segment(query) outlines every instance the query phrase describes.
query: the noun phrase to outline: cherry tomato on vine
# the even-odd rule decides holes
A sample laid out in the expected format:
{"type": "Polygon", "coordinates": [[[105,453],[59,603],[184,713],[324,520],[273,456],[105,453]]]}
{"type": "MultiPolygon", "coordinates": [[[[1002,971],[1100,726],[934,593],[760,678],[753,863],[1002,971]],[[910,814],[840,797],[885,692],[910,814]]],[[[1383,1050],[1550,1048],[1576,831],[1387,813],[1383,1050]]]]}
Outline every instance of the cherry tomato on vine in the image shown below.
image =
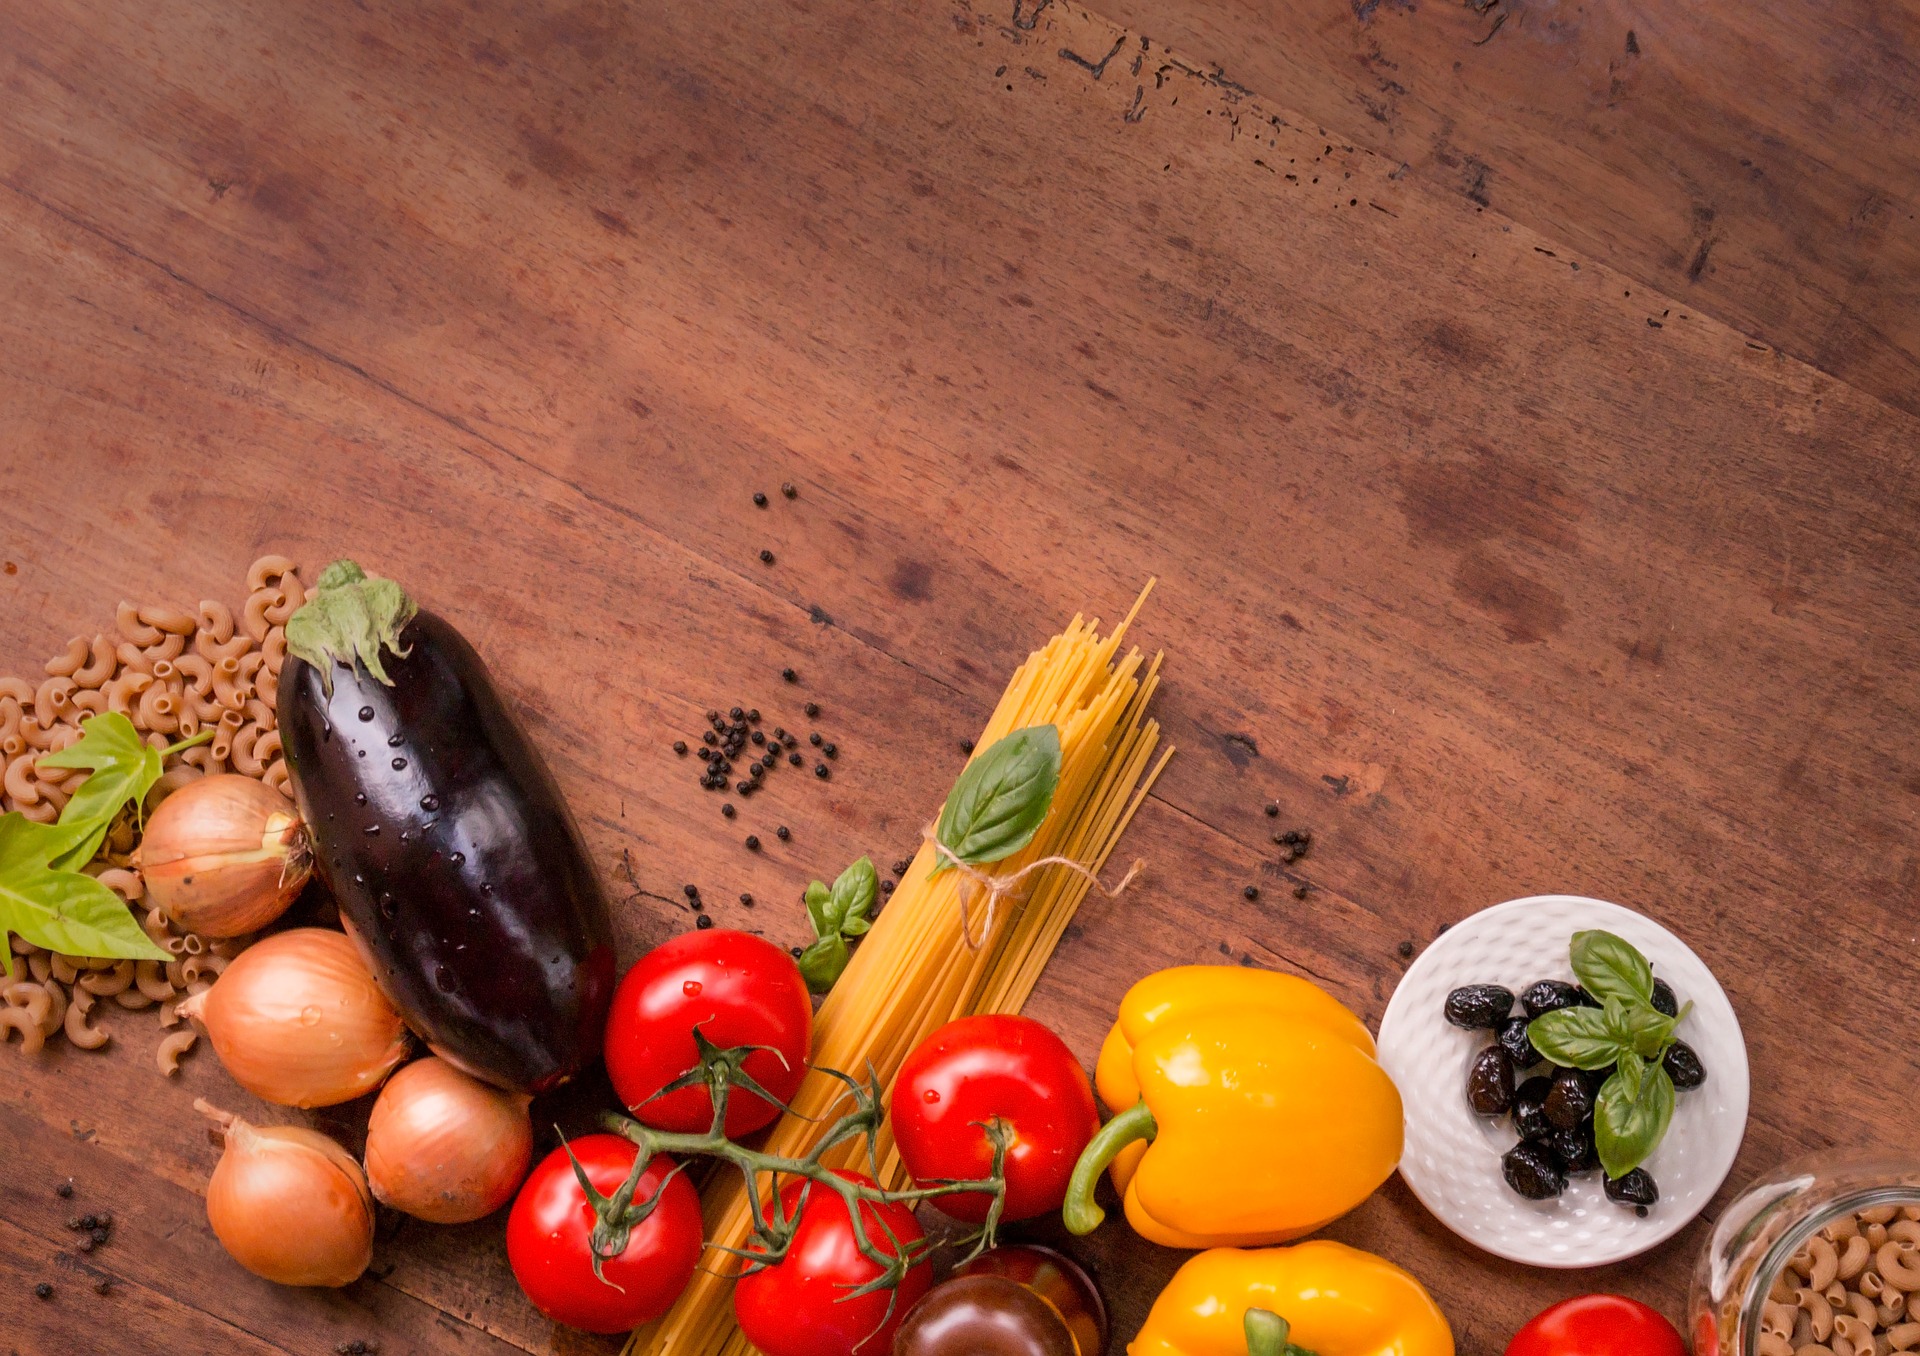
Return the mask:
{"type": "Polygon", "coordinates": [[[1525,1325],[1509,1343],[1504,1356],[1687,1356],[1684,1341],[1668,1320],[1645,1304],[1618,1295],[1598,1294],[1568,1299],[1545,1310],[1525,1325]]]}
{"type": "MultiPolygon", "coordinates": [[[[891,1349],[895,1330],[931,1283],[932,1266],[925,1259],[912,1264],[896,1290],[878,1290],[853,1300],[847,1295],[885,1272],[885,1266],[860,1251],[846,1202],[830,1188],[796,1179],[781,1191],[780,1208],[784,1218],[798,1217],[790,1245],[780,1261],[743,1275],[734,1288],[735,1315],[743,1334],[765,1356],[855,1356],[885,1356],[891,1349]]],[[[859,1212],[869,1241],[882,1255],[895,1258],[925,1235],[904,1203],[861,1203],[859,1212]]],[[[858,1173],[840,1172],[839,1177],[871,1187],[874,1182],[858,1173]]]]}
{"type": "MultiPolygon", "coordinates": [[[[605,1062],[617,1093],[634,1117],[652,1128],[698,1134],[712,1125],[712,1098],[706,1087],[685,1087],[650,1102],[646,1099],[699,1064],[693,1028],[720,1048],[756,1045],[772,1047],[746,1056],[742,1070],[782,1102],[795,1094],[806,1072],[812,1033],[812,1006],[806,985],[790,954],[766,940],[740,931],[714,929],[684,933],[647,953],[627,973],[614,996],[606,1032],[605,1062]]],[[[781,1110],[763,1097],[735,1088],[729,1096],[725,1133],[733,1139],[766,1126],[781,1110]]]]}
{"type": "MultiPolygon", "coordinates": [[[[1059,1210],[1077,1159],[1100,1125],[1090,1081],[1065,1042],[1039,1022],[1021,1016],[985,1015],[962,1018],[938,1029],[913,1051],[901,1068],[891,1103],[892,1128],[902,1161],[918,1182],[983,1178],[991,1174],[994,1147],[981,1125],[998,1117],[1010,1137],[1005,1163],[1007,1187],[1003,1219],[1019,1220],[1059,1210]]],[[[933,1197],[933,1205],[959,1220],[983,1222],[993,1198],[985,1192],[933,1197]]]]}
{"type": "MultiPolygon", "coordinates": [[[[535,1306],[554,1322],[596,1333],[624,1332],[665,1312],[686,1286],[703,1249],[703,1225],[698,1195],[683,1174],[662,1183],[674,1165],[671,1159],[656,1155],[642,1174],[632,1200],[640,1204],[659,1192],[662,1198],[650,1216],[632,1229],[625,1249],[603,1263],[604,1281],[593,1270],[590,1240],[597,1217],[577,1179],[565,1149],[555,1149],[535,1167],[522,1186],[508,1217],[506,1245],[514,1276],[535,1306]]],[[[623,1183],[639,1152],[630,1140],[611,1134],[592,1134],[572,1140],[569,1145],[597,1192],[610,1197],[623,1183]]]]}

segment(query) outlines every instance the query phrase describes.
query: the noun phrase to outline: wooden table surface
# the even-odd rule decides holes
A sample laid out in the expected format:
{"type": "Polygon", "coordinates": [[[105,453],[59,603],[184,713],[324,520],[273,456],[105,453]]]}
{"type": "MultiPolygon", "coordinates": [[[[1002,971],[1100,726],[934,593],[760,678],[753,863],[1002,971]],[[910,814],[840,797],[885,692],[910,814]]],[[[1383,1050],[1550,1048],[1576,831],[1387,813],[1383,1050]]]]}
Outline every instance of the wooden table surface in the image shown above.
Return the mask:
{"type": "MultiPolygon", "coordinates": [[[[0,671],[21,673],[131,599],[233,598],[253,556],[359,557],[458,622],[489,660],[552,762],[618,895],[623,957],[688,925],[678,887],[699,882],[720,921],[802,937],[798,905],[739,912],[736,891],[780,902],[863,851],[884,861],[911,846],[1015,663],[1077,609],[1113,618],[1157,575],[1140,638],[1169,654],[1159,713],[1180,752],[1126,841],[1152,870],[1121,903],[1089,902],[1030,1006],[1090,1060],[1126,984],[1166,963],[1239,958],[1313,976],[1376,1022],[1414,940],[1502,898],[1564,890],[1620,900],[1676,928],[1716,969],[1742,1016],[1757,1074],[1746,1144],[1728,1189],[1794,1151],[1835,1143],[1912,1144],[1920,763],[1918,226],[1920,8],[1878,0],[1800,7],[1637,0],[1255,4],[1250,0],[870,0],[409,4],[13,0],[0,19],[0,671]],[[832,783],[782,782],[750,811],[794,832],[756,857],[668,748],[711,706],[746,700],[779,717],[813,699],[844,749],[832,783]],[[1316,834],[1311,856],[1281,872],[1265,801],[1316,834]]],[[[373,1275],[339,1294],[279,1291],[224,1261],[198,1199],[216,1155],[188,1109],[196,1093],[253,1111],[204,1050],[169,1084],[150,1068],[151,1024],[125,1013],[107,1052],[0,1056],[0,1346],[9,1352],[323,1352],[358,1337],[391,1354],[612,1350],[542,1322],[511,1284],[496,1222],[385,1235],[373,1275]],[[105,1298],[82,1285],[52,1183],[68,1175],[119,1217],[105,1298]]],[[[1678,1317],[1704,1219],[1637,1261],[1582,1275],[1498,1263],[1454,1239],[1396,1180],[1329,1232],[1410,1266],[1450,1310],[1464,1353],[1492,1353],[1542,1303],[1596,1287],[1642,1296],[1678,1317]]],[[[1128,1334],[1177,1260],[1111,1225],[1088,1243],[1128,1334]]],[[[314,1118],[351,1136],[357,1107],[314,1118]]],[[[584,1124],[590,1092],[553,1112],[584,1124]]]]}

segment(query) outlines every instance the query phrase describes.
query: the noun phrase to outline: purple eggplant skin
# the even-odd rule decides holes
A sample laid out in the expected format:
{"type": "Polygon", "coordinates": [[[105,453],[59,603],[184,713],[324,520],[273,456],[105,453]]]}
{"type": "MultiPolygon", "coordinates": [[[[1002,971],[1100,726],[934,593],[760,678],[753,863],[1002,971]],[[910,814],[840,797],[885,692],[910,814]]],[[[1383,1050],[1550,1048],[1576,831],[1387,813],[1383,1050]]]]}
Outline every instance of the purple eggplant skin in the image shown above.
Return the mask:
{"type": "Polygon", "coordinates": [[[394,652],[381,654],[390,686],[354,662],[332,661],[330,694],[319,667],[289,652],[278,680],[277,705],[280,734],[297,803],[314,845],[317,866],[386,993],[409,1025],[434,1051],[474,1075],[514,1091],[541,1093],[579,1074],[597,1060],[617,971],[607,902],[571,816],[547,768],[506,707],[479,656],[450,623],[420,610],[402,626],[394,652]]]}

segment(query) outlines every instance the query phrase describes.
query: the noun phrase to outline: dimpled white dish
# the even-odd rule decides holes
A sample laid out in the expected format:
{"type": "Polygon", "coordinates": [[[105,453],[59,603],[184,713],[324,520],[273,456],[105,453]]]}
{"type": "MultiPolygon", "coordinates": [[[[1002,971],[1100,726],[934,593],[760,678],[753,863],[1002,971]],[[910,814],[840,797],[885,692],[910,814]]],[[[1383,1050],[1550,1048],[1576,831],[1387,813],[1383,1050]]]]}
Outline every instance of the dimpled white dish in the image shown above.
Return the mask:
{"type": "Polygon", "coordinates": [[[1673,1235],[1699,1212],[1726,1178],[1743,1138],[1749,1103],[1749,1067],[1742,1032],[1730,1002],[1705,965],[1678,937],[1653,921],[1618,905],[1579,896],[1547,895],[1514,900],[1482,911],[1449,928],[1409,967],[1388,1005],[1379,1034],[1380,1060],[1400,1088],[1405,1107],[1405,1147],[1399,1171],[1411,1189],[1439,1219],[1463,1238],[1494,1255],[1536,1266],[1572,1268],[1601,1265],[1636,1255],[1673,1235]],[[1540,1203],[1522,1199],[1504,1181],[1500,1157],[1517,1141],[1508,1118],[1481,1118],[1466,1103],[1465,1084],[1471,1060],[1490,1042],[1491,1033],[1458,1029],[1443,1018],[1444,999],[1457,986],[1493,982],[1517,992],[1539,979],[1573,980],[1567,952],[1572,933],[1590,929],[1611,931],[1638,947],[1680,998],[1696,1005],[1677,1034],[1697,1051],[1708,1073],[1703,1087],[1677,1094],[1675,1115],[1665,1139],[1644,1165],[1657,1182],[1661,1197],[1646,1218],[1604,1197],[1600,1172],[1574,1177],[1561,1197],[1540,1203]]]}

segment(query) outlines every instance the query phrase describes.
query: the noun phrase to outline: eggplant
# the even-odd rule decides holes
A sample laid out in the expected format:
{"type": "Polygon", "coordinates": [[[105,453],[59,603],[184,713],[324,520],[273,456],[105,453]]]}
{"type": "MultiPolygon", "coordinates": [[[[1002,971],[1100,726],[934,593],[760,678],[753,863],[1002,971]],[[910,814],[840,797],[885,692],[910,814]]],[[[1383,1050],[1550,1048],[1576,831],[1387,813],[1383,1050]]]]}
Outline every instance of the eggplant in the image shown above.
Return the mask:
{"type": "Polygon", "coordinates": [[[387,996],[438,1056],[491,1083],[530,1094],[545,1091],[581,1073],[597,1059],[615,980],[615,954],[607,902],[578,830],[546,766],[509,711],[477,653],[450,623],[418,607],[393,581],[368,576],[349,560],[324,570],[314,595],[287,623],[287,656],[278,679],[277,718],[293,791],[313,844],[316,866],[387,996]]]}

